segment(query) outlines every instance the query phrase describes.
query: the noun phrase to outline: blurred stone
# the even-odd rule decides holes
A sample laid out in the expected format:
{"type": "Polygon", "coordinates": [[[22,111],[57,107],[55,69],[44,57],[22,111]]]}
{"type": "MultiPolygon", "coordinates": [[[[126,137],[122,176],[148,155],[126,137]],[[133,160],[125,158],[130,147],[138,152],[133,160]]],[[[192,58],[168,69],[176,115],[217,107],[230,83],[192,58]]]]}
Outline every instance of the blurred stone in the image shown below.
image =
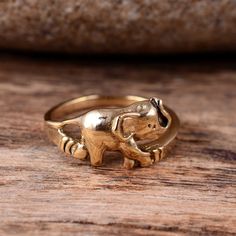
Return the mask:
{"type": "Polygon", "coordinates": [[[17,49],[39,51],[53,51],[75,53],[158,53],[181,52],[197,52],[231,50],[236,50],[236,1],[232,0],[180,0],[176,1],[170,0],[161,1],[155,0],[59,0],[55,1],[41,0],[0,0],[0,48],[5,49],[17,49]]]}

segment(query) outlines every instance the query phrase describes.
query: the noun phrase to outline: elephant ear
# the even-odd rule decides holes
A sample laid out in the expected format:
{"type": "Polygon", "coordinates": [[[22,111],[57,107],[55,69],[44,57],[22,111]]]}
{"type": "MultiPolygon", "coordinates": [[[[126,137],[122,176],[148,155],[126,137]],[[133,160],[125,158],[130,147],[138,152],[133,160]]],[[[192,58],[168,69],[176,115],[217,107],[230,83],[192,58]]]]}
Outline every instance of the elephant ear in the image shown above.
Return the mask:
{"type": "Polygon", "coordinates": [[[131,125],[132,122],[133,124],[133,118],[135,118],[140,117],[140,113],[136,113],[129,112],[117,116],[113,119],[111,128],[112,132],[120,141],[125,142],[126,142],[132,138],[135,133],[135,130],[131,128],[135,126],[131,125]]]}

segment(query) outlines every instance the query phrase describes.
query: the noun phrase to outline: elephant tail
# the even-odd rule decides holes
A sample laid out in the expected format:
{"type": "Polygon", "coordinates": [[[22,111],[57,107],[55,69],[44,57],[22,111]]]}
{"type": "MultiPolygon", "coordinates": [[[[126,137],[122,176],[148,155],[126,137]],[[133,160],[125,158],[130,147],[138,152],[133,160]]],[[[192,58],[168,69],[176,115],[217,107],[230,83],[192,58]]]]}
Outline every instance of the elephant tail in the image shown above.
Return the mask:
{"type": "Polygon", "coordinates": [[[60,137],[59,148],[64,152],[69,155],[73,156],[74,158],[78,158],[82,160],[85,159],[88,154],[88,152],[85,146],[83,138],[80,139],[82,140],[77,140],[73,138],[68,136],[64,133],[62,129],[60,129],[58,130],[60,137]]]}
{"type": "Polygon", "coordinates": [[[47,127],[47,131],[49,136],[55,144],[59,146],[60,150],[64,152],[68,155],[81,159],[85,159],[88,153],[84,143],[84,141],[83,136],[80,140],[69,136],[63,131],[64,126],[72,124],[76,125],[80,125],[80,119],[76,118],[75,119],[71,119],[60,122],[52,121],[48,120],[47,119],[45,124],[47,127]]]}

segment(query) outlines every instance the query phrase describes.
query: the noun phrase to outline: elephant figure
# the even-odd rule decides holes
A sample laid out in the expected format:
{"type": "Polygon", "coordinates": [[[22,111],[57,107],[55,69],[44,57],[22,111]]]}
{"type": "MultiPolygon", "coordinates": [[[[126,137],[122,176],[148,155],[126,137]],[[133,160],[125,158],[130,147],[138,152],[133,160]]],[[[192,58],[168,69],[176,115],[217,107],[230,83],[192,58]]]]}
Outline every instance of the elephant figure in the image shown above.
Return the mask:
{"type": "Polygon", "coordinates": [[[164,107],[161,100],[154,97],[147,100],[133,103],[133,104],[126,107],[118,108],[104,108],[92,110],[78,117],[64,121],[63,121],[58,129],[61,135],[61,142],[60,146],[62,150],[76,158],[85,159],[89,153],[91,164],[94,166],[101,166],[104,151],[109,150],[118,150],[124,155],[124,166],[129,169],[134,166],[135,162],[139,162],[141,166],[149,166],[154,162],[152,153],[141,149],[141,144],[149,141],[156,140],[164,134],[168,128],[171,122],[171,117],[164,107]],[[81,131],[81,139],[76,141],[66,135],[63,131],[63,127],[69,124],[73,124],[78,125],[81,131]]]}

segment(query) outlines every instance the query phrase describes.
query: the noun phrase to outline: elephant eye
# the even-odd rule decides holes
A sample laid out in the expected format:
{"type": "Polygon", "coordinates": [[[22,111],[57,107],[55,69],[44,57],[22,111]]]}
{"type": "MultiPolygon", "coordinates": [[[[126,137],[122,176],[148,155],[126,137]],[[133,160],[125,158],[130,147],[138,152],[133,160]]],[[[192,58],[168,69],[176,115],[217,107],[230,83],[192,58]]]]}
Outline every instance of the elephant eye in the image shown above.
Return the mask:
{"type": "Polygon", "coordinates": [[[148,124],[148,127],[151,128],[153,126],[150,124],[148,124]]]}

